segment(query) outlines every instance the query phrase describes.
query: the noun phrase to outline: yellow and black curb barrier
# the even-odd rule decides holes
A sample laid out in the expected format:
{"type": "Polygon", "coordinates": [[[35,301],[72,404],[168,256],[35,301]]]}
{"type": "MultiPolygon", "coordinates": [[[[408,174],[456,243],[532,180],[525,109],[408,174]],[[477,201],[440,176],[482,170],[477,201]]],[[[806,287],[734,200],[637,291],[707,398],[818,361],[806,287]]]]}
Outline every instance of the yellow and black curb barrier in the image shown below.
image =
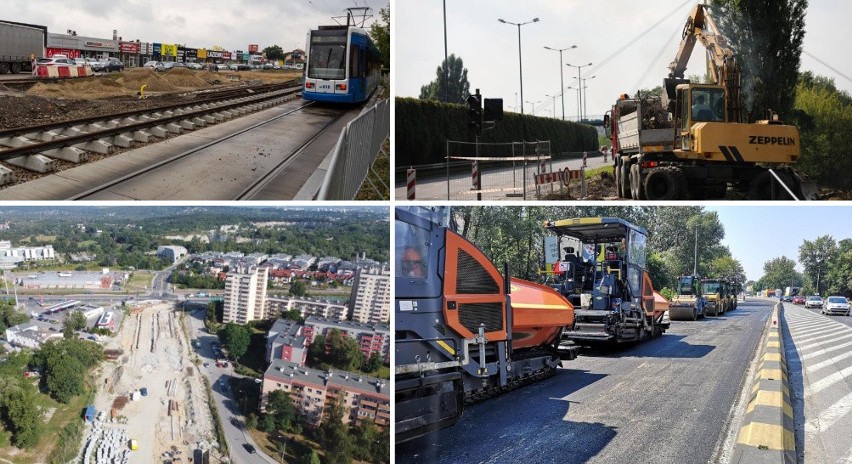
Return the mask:
{"type": "Polygon", "coordinates": [[[795,421],[790,399],[787,368],[781,330],[781,317],[783,317],[783,307],[779,302],[771,312],[758,354],[758,363],[746,412],[737,440],[732,462],[745,464],[758,463],[796,463],[795,421]]]}

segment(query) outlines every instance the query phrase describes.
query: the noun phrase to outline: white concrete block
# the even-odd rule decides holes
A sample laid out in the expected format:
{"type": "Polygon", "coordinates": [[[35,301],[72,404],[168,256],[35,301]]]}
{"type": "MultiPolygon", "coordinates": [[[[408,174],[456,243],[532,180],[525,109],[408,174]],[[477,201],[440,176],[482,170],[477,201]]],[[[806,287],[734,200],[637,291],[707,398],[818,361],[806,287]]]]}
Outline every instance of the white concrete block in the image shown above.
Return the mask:
{"type": "Polygon", "coordinates": [[[195,123],[194,125],[191,121],[185,120],[179,121],[179,125],[184,129],[189,130],[193,130],[195,127],[195,123]]]}
{"type": "Polygon", "coordinates": [[[29,155],[6,160],[6,163],[39,173],[45,173],[53,171],[54,167],[51,159],[39,154],[29,155]]]}
{"type": "Polygon", "coordinates": [[[156,137],[162,138],[166,137],[168,131],[165,127],[161,126],[156,126],[147,129],[147,132],[156,137]]]}
{"type": "Polygon", "coordinates": [[[182,133],[182,128],[178,124],[172,123],[170,123],[166,125],[166,130],[173,133],[178,134],[182,133]]]}
{"type": "Polygon", "coordinates": [[[0,166],[0,185],[6,185],[4,184],[14,183],[15,179],[14,171],[4,166],[0,166]]]}
{"type": "Polygon", "coordinates": [[[123,148],[127,148],[131,147],[133,139],[131,134],[128,133],[124,134],[120,134],[112,137],[111,142],[112,144],[123,148]]]}
{"type": "Polygon", "coordinates": [[[191,121],[193,124],[199,127],[205,127],[207,124],[206,120],[199,117],[193,117],[191,121]]]}
{"type": "Polygon", "coordinates": [[[49,150],[41,153],[41,154],[54,159],[59,159],[75,163],[79,163],[88,160],[88,153],[75,147],[64,147],[57,149],[49,150]]]}
{"type": "Polygon", "coordinates": [[[144,131],[140,131],[138,130],[133,132],[133,140],[143,143],[148,143],[151,136],[150,134],[144,131]]]}

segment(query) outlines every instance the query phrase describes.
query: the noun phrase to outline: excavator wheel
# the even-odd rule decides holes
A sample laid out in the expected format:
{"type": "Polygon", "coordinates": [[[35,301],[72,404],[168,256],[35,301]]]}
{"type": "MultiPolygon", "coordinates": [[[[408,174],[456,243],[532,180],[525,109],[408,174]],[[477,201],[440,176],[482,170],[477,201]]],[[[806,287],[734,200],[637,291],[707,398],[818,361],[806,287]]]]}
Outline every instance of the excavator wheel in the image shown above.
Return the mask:
{"type": "Polygon", "coordinates": [[[667,166],[651,169],[648,173],[644,180],[644,188],[648,200],[657,201],[679,200],[685,198],[686,178],[682,171],[674,167],[667,166]]]}
{"type": "MultiPolygon", "coordinates": [[[[788,200],[792,199],[788,193],[782,186],[778,185],[773,176],[767,171],[763,171],[753,178],[749,186],[748,195],[748,199],[753,200],[772,200],[772,189],[775,188],[775,200],[788,200]]],[[[795,191],[792,178],[786,172],[777,171],[778,177],[789,187],[795,191]]]]}

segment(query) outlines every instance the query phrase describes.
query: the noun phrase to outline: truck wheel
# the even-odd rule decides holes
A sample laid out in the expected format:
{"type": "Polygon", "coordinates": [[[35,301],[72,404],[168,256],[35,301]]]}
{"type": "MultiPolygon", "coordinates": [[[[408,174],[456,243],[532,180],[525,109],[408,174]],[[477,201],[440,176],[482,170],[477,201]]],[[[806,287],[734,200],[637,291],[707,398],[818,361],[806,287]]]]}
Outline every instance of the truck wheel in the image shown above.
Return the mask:
{"type": "Polygon", "coordinates": [[[629,171],[624,159],[622,159],[618,162],[620,163],[619,168],[621,175],[620,181],[621,197],[626,199],[630,199],[630,192],[629,171]]]}
{"type": "Polygon", "coordinates": [[[663,167],[650,170],[644,180],[644,187],[647,198],[653,201],[680,200],[683,196],[683,184],[685,184],[685,177],[681,171],[671,167],[663,167]]]}
{"type": "Polygon", "coordinates": [[[21,63],[19,63],[15,62],[17,63],[12,63],[11,67],[11,71],[13,74],[17,74],[21,72],[22,71],[22,67],[21,63]]]}
{"type": "Polygon", "coordinates": [[[616,194],[617,198],[622,198],[621,184],[620,180],[621,174],[620,164],[620,160],[616,160],[615,163],[614,172],[615,182],[616,194]]]}
{"type": "MultiPolygon", "coordinates": [[[[748,198],[751,200],[772,200],[772,189],[775,188],[776,200],[787,200],[792,199],[786,191],[777,183],[772,175],[767,171],[762,171],[753,179],[749,185],[748,198]]],[[[793,188],[793,181],[787,173],[778,170],[778,177],[789,187],[793,188]]]]}
{"type": "Polygon", "coordinates": [[[632,164],[630,167],[630,177],[631,195],[634,200],[645,200],[646,198],[643,184],[641,178],[640,170],[638,164],[632,164]]]}
{"type": "Polygon", "coordinates": [[[0,62],[0,74],[5,74],[9,72],[10,71],[9,64],[4,62],[0,62]]]}

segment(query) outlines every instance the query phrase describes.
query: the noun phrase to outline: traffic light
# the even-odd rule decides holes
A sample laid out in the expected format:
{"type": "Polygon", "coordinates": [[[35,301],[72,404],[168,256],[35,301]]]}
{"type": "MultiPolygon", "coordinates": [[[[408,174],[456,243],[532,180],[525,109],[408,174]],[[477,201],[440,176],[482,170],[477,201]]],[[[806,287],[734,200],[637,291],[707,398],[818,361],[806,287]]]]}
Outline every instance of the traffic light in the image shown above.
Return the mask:
{"type": "Polygon", "coordinates": [[[469,108],[468,112],[469,118],[469,124],[477,133],[481,133],[482,117],[482,109],[481,96],[477,88],[477,93],[469,96],[467,102],[469,108]]]}
{"type": "Polygon", "coordinates": [[[486,121],[497,121],[503,119],[503,99],[492,99],[486,98],[484,102],[484,114],[483,119],[486,121]]]}

